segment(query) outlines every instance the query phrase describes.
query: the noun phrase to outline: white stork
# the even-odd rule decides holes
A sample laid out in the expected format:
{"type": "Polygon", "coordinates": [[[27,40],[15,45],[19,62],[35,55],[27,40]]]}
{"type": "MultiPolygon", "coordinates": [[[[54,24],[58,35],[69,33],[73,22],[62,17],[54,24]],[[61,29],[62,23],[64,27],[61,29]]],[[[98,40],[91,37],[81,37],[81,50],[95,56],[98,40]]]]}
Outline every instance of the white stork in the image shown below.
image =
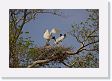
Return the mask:
{"type": "Polygon", "coordinates": [[[46,46],[51,45],[49,43],[52,37],[52,34],[55,33],[59,33],[60,32],[57,28],[53,28],[50,33],[47,28],[46,31],[44,33],[43,37],[46,41],[46,46]]]}
{"type": "Polygon", "coordinates": [[[62,34],[59,35],[61,36],[56,39],[55,36],[51,38],[55,40],[55,42],[54,43],[58,45],[58,44],[64,40],[66,36],[66,34],[62,35],[62,34]]]}

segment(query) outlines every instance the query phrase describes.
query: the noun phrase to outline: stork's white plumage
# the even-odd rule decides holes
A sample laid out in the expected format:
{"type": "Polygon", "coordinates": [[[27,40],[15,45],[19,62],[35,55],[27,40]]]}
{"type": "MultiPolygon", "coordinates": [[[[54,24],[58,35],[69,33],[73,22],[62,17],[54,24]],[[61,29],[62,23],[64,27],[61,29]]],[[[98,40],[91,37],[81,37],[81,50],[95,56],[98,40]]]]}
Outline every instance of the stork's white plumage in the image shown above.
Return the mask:
{"type": "Polygon", "coordinates": [[[55,37],[52,38],[56,41],[53,43],[58,44],[64,40],[66,36],[66,34],[62,35],[62,34],[59,35],[61,36],[56,39],[55,37]]]}
{"type": "Polygon", "coordinates": [[[53,28],[51,31],[51,33],[60,33],[60,30],[56,28],[53,28]]]}
{"type": "Polygon", "coordinates": [[[51,33],[47,30],[49,29],[47,29],[44,34],[43,37],[47,40],[51,39],[51,33]]]}
{"type": "Polygon", "coordinates": [[[47,28],[43,36],[43,37],[46,41],[46,45],[49,45],[49,41],[51,40],[53,32],[54,33],[58,33],[60,31],[58,29],[54,28],[53,28],[50,33],[47,28]]]}
{"type": "Polygon", "coordinates": [[[58,37],[55,42],[55,44],[57,44],[63,41],[64,40],[64,36],[60,36],[62,37],[58,37]]]}

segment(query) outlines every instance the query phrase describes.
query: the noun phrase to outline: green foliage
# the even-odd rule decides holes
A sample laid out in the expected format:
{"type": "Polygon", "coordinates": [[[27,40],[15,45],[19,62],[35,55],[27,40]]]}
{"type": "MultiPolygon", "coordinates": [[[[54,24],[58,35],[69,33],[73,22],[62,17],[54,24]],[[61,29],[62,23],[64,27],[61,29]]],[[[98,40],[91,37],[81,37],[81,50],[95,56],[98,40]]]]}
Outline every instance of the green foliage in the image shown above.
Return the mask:
{"type": "Polygon", "coordinates": [[[82,66],[83,68],[87,67],[91,68],[91,67],[95,68],[94,67],[98,68],[99,66],[99,60],[98,62],[99,58],[99,41],[98,43],[99,39],[99,10],[95,9],[89,9],[87,10],[86,10],[89,14],[88,18],[85,20],[80,22],[79,24],[75,23],[72,25],[72,31],[68,33],[70,34],[70,35],[74,37],[77,42],[77,44],[78,42],[80,46],[81,45],[80,47],[84,46],[85,47],[81,49],[84,50],[79,53],[80,54],[84,54],[86,55],[82,58],[81,56],[83,55],[81,55],[75,59],[74,60],[70,65],[73,65],[73,67],[81,68],[82,66]],[[97,62],[94,61],[97,59],[97,62]],[[94,42],[97,41],[96,43],[94,42]]]}
{"type": "MultiPolygon", "coordinates": [[[[32,42],[31,37],[26,36],[28,37],[24,38],[22,36],[23,32],[22,30],[25,24],[26,24],[32,20],[38,17],[39,14],[47,13],[51,14],[61,16],[59,15],[60,13],[61,12],[58,13],[59,10],[55,10],[39,9],[10,9],[9,12],[9,38],[10,52],[9,57],[10,55],[9,67],[19,67],[21,64],[20,58],[22,57],[23,59],[23,56],[25,60],[26,59],[28,58],[24,56],[26,56],[25,53],[26,55],[29,51],[29,47],[32,47],[33,45],[33,40],[32,42]]],[[[28,31],[24,33],[27,35],[30,33],[28,31]]]]}
{"type": "Polygon", "coordinates": [[[27,34],[29,34],[29,32],[24,32],[27,34]]]}
{"type": "Polygon", "coordinates": [[[99,63],[98,58],[94,57],[94,55],[90,53],[85,56],[83,57],[78,56],[80,57],[75,57],[75,60],[71,62],[70,66],[74,67],[75,68],[98,68],[99,67],[98,63],[98,61],[99,63]]]}

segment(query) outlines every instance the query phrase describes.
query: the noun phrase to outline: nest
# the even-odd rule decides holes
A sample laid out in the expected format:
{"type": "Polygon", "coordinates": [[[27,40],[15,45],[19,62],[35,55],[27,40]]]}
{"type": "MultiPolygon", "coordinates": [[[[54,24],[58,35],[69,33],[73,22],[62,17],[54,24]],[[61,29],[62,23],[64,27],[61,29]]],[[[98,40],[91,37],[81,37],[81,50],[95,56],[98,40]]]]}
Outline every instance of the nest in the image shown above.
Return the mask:
{"type": "Polygon", "coordinates": [[[59,47],[47,47],[47,48],[46,47],[36,47],[36,48],[31,48],[31,50],[29,54],[30,54],[30,57],[32,57],[33,60],[45,60],[45,59],[53,59],[53,61],[62,61],[67,58],[68,54],[66,53],[66,51],[71,51],[71,48],[70,47],[62,47],[62,46],[59,46],[59,47]],[[32,50],[34,51],[32,52],[32,50]],[[32,54],[33,53],[33,54],[32,54]],[[32,56],[31,56],[32,55],[32,56]]]}

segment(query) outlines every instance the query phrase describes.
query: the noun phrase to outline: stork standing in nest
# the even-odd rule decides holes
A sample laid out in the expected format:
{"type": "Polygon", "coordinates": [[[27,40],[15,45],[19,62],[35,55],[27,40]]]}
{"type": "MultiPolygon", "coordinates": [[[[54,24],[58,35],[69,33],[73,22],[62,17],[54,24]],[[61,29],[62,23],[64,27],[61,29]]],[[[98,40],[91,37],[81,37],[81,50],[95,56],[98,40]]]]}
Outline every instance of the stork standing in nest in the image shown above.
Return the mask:
{"type": "Polygon", "coordinates": [[[44,33],[43,37],[46,41],[45,47],[46,46],[50,46],[50,43],[49,43],[52,38],[52,34],[59,33],[60,32],[57,28],[53,28],[49,33],[49,30],[47,28],[46,31],[44,33]]]}
{"type": "Polygon", "coordinates": [[[54,39],[54,43],[57,45],[59,45],[59,43],[63,41],[66,37],[66,34],[62,35],[64,34],[60,34],[60,38],[59,36],[56,40],[55,36],[51,38],[54,39]]]}

